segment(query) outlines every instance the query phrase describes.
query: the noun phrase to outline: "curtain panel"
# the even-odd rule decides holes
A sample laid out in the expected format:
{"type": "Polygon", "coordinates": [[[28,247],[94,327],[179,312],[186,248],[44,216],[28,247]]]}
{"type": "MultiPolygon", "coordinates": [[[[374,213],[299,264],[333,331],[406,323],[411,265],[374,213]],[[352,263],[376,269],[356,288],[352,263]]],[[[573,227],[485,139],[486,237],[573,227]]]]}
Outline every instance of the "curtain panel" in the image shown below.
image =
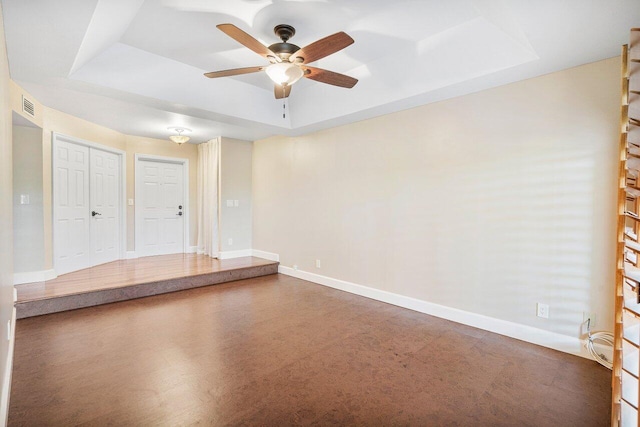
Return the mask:
{"type": "Polygon", "coordinates": [[[216,138],[204,143],[198,144],[197,193],[197,219],[198,227],[197,254],[205,254],[211,257],[217,257],[219,252],[218,211],[218,191],[220,148],[220,138],[216,138]]]}

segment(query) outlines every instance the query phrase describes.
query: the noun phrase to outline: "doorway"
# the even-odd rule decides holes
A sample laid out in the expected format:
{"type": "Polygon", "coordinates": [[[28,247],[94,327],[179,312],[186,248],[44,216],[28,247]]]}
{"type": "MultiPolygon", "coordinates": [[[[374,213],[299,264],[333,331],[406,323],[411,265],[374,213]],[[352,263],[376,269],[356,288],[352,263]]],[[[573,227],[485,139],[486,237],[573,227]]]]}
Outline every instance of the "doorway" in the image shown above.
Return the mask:
{"type": "Polygon", "coordinates": [[[136,154],[135,177],[136,195],[135,214],[136,232],[135,245],[137,257],[180,253],[187,252],[187,243],[189,234],[188,213],[188,179],[189,167],[187,159],[175,158],[136,154]]]}
{"type": "Polygon", "coordinates": [[[124,257],[124,181],[123,177],[124,163],[124,152],[79,139],[58,134],[53,134],[53,229],[54,267],[58,275],[117,260],[124,257]]]}
{"type": "Polygon", "coordinates": [[[43,129],[14,111],[12,111],[12,129],[13,195],[13,262],[14,284],[45,281],[55,275],[54,271],[45,269],[44,193],[43,176],[43,129]]]}

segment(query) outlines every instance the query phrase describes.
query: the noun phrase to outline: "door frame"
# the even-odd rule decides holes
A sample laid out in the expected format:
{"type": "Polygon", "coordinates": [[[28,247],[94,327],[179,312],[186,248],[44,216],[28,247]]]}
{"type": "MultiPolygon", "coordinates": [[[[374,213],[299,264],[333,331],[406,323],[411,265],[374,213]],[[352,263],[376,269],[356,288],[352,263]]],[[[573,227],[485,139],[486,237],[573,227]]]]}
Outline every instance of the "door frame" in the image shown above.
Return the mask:
{"type": "Polygon", "coordinates": [[[118,210],[120,223],[119,232],[119,259],[126,259],[126,253],[127,237],[126,230],[126,181],[126,153],[125,151],[90,141],[56,132],[52,132],[52,153],[51,188],[52,202],[51,206],[52,214],[52,228],[51,226],[52,239],[53,269],[56,270],[55,239],[56,238],[55,225],[57,220],[56,216],[55,201],[56,203],[55,184],[57,163],[55,153],[58,146],[58,141],[70,143],[96,149],[114,154],[118,156],[120,170],[118,187],[119,191],[117,198],[119,202],[118,210]]]}
{"type": "MultiPolygon", "coordinates": [[[[135,153],[134,173],[135,181],[135,199],[141,194],[139,187],[141,183],[138,174],[138,166],[141,161],[148,161],[164,163],[181,164],[183,167],[183,192],[184,202],[183,241],[183,253],[189,253],[189,244],[190,240],[189,227],[189,217],[190,213],[189,196],[189,159],[154,155],[139,153],[135,153]]],[[[141,253],[143,210],[136,199],[134,204],[135,218],[135,250],[136,258],[141,253]]]]}

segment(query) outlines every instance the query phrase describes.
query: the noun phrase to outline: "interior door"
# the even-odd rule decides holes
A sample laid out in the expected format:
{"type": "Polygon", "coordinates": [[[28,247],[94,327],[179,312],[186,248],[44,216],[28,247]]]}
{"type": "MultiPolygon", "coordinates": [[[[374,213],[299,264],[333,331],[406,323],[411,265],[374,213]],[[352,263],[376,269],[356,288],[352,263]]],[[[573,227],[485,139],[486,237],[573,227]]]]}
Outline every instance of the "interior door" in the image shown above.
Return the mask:
{"type": "Polygon", "coordinates": [[[56,135],[54,142],[53,199],[54,220],[53,229],[54,255],[54,267],[58,275],[113,261],[120,258],[121,194],[121,159],[117,154],[71,141],[66,137],[56,135]]]}
{"type": "Polygon", "coordinates": [[[137,189],[136,199],[142,212],[138,222],[140,229],[138,236],[141,241],[136,245],[140,256],[145,256],[178,253],[184,252],[184,218],[185,214],[183,164],[155,161],[139,160],[136,173],[137,189]]]}
{"type": "Polygon", "coordinates": [[[97,149],[91,148],[90,153],[90,229],[91,261],[94,266],[119,259],[119,230],[120,226],[119,213],[119,184],[120,168],[118,155],[97,149]]]}
{"type": "Polygon", "coordinates": [[[55,147],[54,194],[54,242],[55,266],[57,274],[62,274],[91,266],[91,260],[89,239],[90,231],[89,169],[89,147],[70,143],[59,140],[55,147]]]}

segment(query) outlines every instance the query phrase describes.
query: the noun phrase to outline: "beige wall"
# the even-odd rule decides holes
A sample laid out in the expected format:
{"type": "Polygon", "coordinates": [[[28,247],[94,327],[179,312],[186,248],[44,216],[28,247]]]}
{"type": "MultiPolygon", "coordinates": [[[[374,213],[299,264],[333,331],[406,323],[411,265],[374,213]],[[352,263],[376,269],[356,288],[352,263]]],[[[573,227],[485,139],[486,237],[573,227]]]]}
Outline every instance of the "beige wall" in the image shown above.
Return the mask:
{"type": "Polygon", "coordinates": [[[44,106],[29,93],[25,91],[18,85],[11,80],[9,84],[10,102],[11,108],[14,112],[41,128],[43,127],[44,106]],[[22,111],[22,95],[34,103],[34,115],[33,117],[26,114],[22,111]]]}
{"type": "Polygon", "coordinates": [[[596,313],[599,328],[612,330],[614,264],[616,179],[619,103],[619,59],[615,58],[341,127],[295,138],[275,137],[253,143],[253,248],[280,254],[280,263],[307,271],[491,317],[577,337],[584,312],[596,313]],[[550,304],[550,319],[536,318],[536,302],[550,304]],[[315,267],[315,259],[321,259],[321,270],[315,267]]]}
{"type": "Polygon", "coordinates": [[[14,273],[40,271],[44,269],[44,223],[43,200],[42,149],[42,129],[35,127],[18,126],[14,125],[12,130],[13,136],[13,209],[14,216],[13,227],[13,239],[14,273]],[[29,204],[20,204],[20,195],[27,195],[29,199],[29,204]]]}
{"type": "MultiPolygon", "coordinates": [[[[2,11],[0,5],[0,327],[5,328],[7,323],[12,320],[13,306],[13,261],[12,248],[13,244],[12,199],[12,121],[10,101],[10,83],[2,11]]],[[[6,339],[4,334],[0,334],[0,418],[0,423],[6,423],[8,397],[11,373],[11,368],[9,364],[11,353],[10,342],[6,339]]]]}
{"type": "Polygon", "coordinates": [[[253,142],[221,137],[220,194],[221,205],[220,210],[220,251],[233,251],[251,249],[252,245],[252,155],[253,142]],[[227,207],[227,200],[238,200],[238,206],[227,207]],[[232,245],[229,245],[229,239],[232,239],[232,245]]]}

